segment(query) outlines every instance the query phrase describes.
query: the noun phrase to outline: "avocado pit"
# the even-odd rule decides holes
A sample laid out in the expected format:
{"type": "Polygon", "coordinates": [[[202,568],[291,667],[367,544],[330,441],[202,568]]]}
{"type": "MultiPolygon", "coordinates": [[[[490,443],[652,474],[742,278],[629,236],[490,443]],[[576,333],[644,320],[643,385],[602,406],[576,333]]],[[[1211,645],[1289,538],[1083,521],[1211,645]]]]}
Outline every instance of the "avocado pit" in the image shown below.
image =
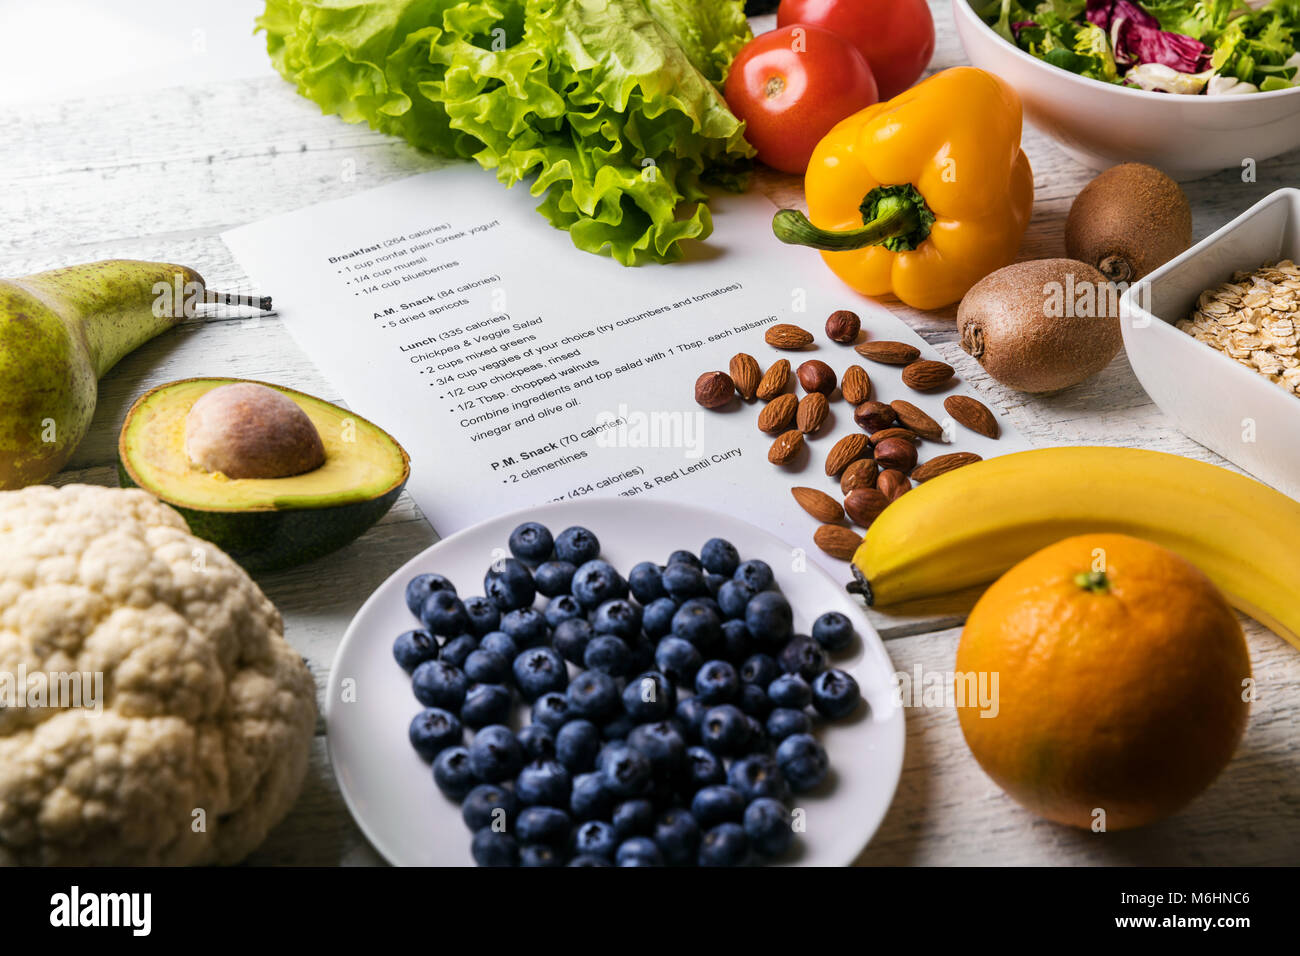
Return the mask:
{"type": "Polygon", "coordinates": [[[195,401],[185,420],[184,450],[191,461],[208,472],[220,473],[232,479],[289,477],[315,470],[325,463],[324,445],[315,425],[299,405],[282,393],[260,384],[245,382],[220,386],[205,393],[195,401]]]}

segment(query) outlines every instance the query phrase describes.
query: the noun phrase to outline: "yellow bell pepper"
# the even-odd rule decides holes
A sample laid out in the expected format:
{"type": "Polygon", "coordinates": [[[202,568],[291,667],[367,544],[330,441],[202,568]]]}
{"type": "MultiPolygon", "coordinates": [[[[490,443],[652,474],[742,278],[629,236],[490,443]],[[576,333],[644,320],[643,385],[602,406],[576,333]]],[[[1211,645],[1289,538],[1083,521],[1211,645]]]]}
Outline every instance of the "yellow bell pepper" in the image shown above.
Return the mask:
{"type": "Polygon", "coordinates": [[[778,212],[772,225],[782,241],[819,248],[831,269],[852,288],[871,297],[891,294],[917,309],[935,309],[958,301],[975,282],[1014,260],[1034,204],[1032,172],[1021,146],[1022,110],[1018,94],[1000,78],[970,66],[942,71],[887,102],[870,106],[838,123],[817,145],[806,172],[805,191],[810,217],[791,209],[778,212]]]}

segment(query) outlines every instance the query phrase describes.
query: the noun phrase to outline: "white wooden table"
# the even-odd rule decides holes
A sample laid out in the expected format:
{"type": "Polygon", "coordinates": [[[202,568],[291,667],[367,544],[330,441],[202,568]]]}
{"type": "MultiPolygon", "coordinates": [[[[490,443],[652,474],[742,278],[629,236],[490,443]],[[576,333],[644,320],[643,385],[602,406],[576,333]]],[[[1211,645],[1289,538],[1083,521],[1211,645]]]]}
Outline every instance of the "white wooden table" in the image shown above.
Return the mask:
{"type": "MultiPolygon", "coordinates": [[[[112,257],[167,260],[197,266],[213,288],[232,289],[245,281],[218,235],[234,225],[366,189],[440,164],[400,142],[326,116],[271,72],[256,76],[94,96],[76,94],[0,107],[0,275],[17,275],[65,264],[112,257]]],[[[1224,775],[1182,814],[1142,831],[1103,835],[1067,830],[1023,812],[982,774],[964,745],[953,710],[910,708],[906,765],[891,812],[861,861],[872,864],[1272,864],[1300,862],[1300,757],[1296,716],[1300,701],[1300,653],[1253,621],[1245,620],[1259,692],[1245,740],[1224,775]]],[[[190,376],[232,375],[272,381],[335,400],[340,397],[273,320],[212,322],[168,333],[129,356],[103,381],[92,432],[58,481],[115,484],[115,439],[127,407],[147,387],[190,376]]],[[[1215,455],[1178,433],[1143,393],[1123,355],[1095,379],[1053,397],[1029,398],[993,384],[956,344],[952,309],[926,315],[899,307],[906,320],[944,355],[984,400],[1006,411],[1028,438],[1041,445],[1102,443],[1153,448],[1223,464],[1215,455]]],[[[405,495],[385,519],[344,552],[297,569],[260,577],[259,582],[284,615],[287,637],[306,657],[322,686],[338,643],[355,610],[383,578],[438,537],[405,495]]],[[[260,864],[373,864],[381,861],[353,823],[338,795],[319,726],[308,779],[296,808],[249,861],[260,864]]],[[[1070,201],[1091,175],[1029,129],[1024,144],[1034,167],[1037,199],[1022,258],[1064,255],[1061,230],[1070,201]]],[[[1280,185],[1300,184],[1300,151],[1260,165],[1257,182],[1244,184],[1233,170],[1185,186],[1193,204],[1195,235],[1200,238],[1280,185]]],[[[929,615],[897,619],[872,614],[899,671],[951,669],[961,621],[959,609],[937,602],[929,615]]],[[[945,0],[931,0],[940,37],[932,69],[963,63],[945,0]]],[[[798,180],[767,175],[757,185],[786,204],[801,203],[798,180]]],[[[223,4],[211,3],[222,37],[233,33],[223,4]]]]}

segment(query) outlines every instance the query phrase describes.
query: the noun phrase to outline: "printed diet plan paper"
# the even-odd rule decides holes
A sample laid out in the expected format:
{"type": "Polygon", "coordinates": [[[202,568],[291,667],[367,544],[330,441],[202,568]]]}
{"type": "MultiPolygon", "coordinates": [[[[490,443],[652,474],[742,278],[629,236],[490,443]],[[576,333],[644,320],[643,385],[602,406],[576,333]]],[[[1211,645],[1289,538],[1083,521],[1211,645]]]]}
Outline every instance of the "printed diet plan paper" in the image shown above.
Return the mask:
{"type": "MultiPolygon", "coordinates": [[[[574,248],[568,235],[543,221],[525,189],[505,190],[490,173],[465,163],[233,230],[223,238],[259,288],[271,294],[290,333],[355,411],[391,433],[411,454],[410,492],[438,533],[444,536],[489,517],[540,503],[593,495],[662,496],[726,511],[766,527],[841,575],[844,565],[818,552],[811,542],[817,523],[794,503],[790,488],[805,484],[838,496],[838,481],[824,474],[824,458],[834,441],[855,429],[849,406],[835,400],[828,422],[791,463],[777,467],[766,460],[772,438],[756,429],[757,407],[737,401],[717,412],[694,402],[694,382],[703,371],[725,370],[736,352],[750,352],[764,369],[779,358],[826,360],[838,374],[862,359],[821,331],[828,313],[845,307],[860,313],[867,338],[907,341],[938,358],[901,320],[845,288],[810,251],[783,246],[771,233],[772,203],[758,194],[718,196],[713,203],[714,234],[677,263],[630,268],[574,248]],[[793,322],[816,334],[816,348],[783,354],[764,344],[763,329],[776,321],[793,322]]],[[[942,397],[909,393],[893,367],[868,368],[879,401],[906,397],[943,422],[942,397]]],[[[1002,438],[994,442],[959,428],[960,448],[989,456],[1028,447],[1004,421],[1002,438]]],[[[954,449],[927,442],[921,458],[954,449]]]]}

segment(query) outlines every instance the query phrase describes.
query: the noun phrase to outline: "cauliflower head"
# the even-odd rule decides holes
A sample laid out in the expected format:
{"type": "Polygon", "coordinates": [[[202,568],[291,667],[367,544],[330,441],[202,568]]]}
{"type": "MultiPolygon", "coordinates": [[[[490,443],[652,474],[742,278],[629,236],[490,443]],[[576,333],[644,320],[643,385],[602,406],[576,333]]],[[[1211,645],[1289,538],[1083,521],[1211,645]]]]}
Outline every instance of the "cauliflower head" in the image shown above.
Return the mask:
{"type": "Polygon", "coordinates": [[[0,492],[0,864],[196,864],[236,862],[253,850],[290,809],[301,787],[316,719],[315,684],[301,656],[284,640],[281,616],[248,575],[218,548],[190,534],[182,517],[143,491],[75,485],[0,492]],[[67,706],[75,694],[72,675],[81,678],[80,706],[67,706]],[[46,695],[32,692],[45,681],[46,695]]]}

